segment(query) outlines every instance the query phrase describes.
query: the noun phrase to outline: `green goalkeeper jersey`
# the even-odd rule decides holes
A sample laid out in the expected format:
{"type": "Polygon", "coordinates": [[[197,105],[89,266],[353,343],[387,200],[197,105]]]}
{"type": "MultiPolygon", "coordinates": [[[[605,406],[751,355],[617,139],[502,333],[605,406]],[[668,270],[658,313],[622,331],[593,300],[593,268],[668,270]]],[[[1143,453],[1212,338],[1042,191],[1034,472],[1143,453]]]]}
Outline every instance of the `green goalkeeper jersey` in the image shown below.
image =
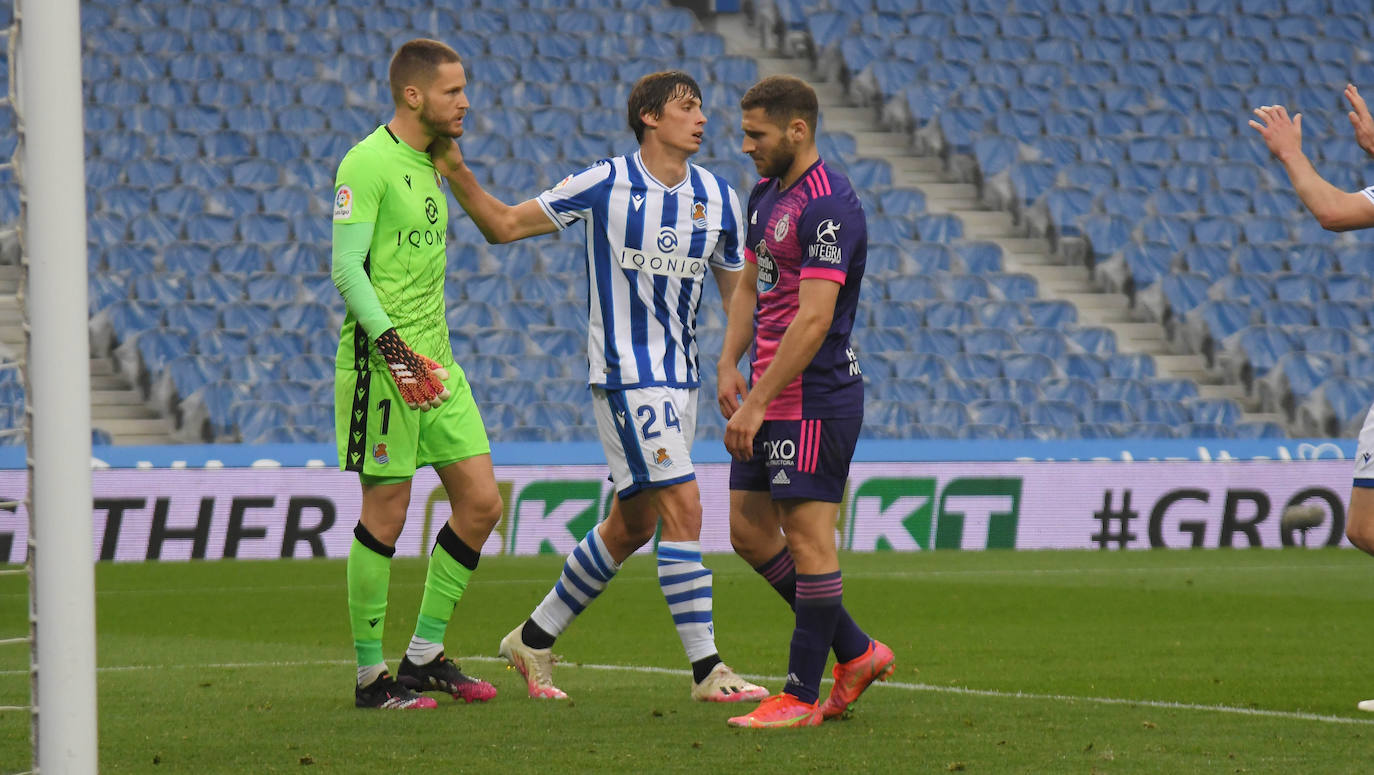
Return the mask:
{"type": "MultiPolygon", "coordinates": [[[[366,299],[354,314],[358,300],[346,298],[349,308],[342,327],[336,362],[338,368],[387,372],[388,368],[370,342],[384,331],[366,331],[359,318],[389,320],[403,340],[416,352],[428,356],[447,368],[454,364],[445,315],[444,290],[446,259],[447,200],[440,186],[440,179],[428,154],[408,146],[383,125],[347,152],[338,169],[335,188],[333,218],[336,227],[352,224],[373,224],[372,238],[362,265],[381,309],[369,308],[371,299],[366,299]]],[[[340,250],[336,244],[335,261],[339,261],[340,250]]]]}

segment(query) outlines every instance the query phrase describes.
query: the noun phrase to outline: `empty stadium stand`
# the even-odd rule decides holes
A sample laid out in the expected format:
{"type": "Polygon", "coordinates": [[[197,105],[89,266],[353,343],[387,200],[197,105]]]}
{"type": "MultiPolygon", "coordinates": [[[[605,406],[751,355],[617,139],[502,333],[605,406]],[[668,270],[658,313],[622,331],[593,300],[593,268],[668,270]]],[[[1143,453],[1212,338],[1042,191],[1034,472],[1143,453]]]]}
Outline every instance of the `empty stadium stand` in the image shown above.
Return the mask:
{"type": "MultiPolygon", "coordinates": [[[[855,107],[825,112],[829,129],[853,130],[859,156],[885,156],[894,169],[892,181],[921,190],[928,213],[947,213],[962,221],[962,237],[1001,244],[1005,257],[997,271],[1030,273],[1038,282],[1039,297],[1072,301],[1080,324],[1108,328],[1152,378],[1188,378],[1202,398],[1228,401],[1222,416],[1183,427],[1180,416],[1129,432],[1174,435],[1350,434],[1374,396],[1348,371],[1350,360],[1368,353],[1368,232],[1339,235],[1323,231],[1303,208],[1247,120],[1254,105],[1280,103],[1304,112],[1305,148],[1325,176],[1348,191],[1367,184],[1368,161],[1348,134],[1340,92],[1346,82],[1369,83],[1374,70],[1352,53],[1367,35],[1366,8],[1343,0],[1173,2],[1169,0],[1003,2],[999,0],[765,0],[754,7],[755,30],[739,37],[739,45],[765,45],[786,59],[760,60],[760,72],[809,69],[827,81],[821,90],[831,103],[855,107]]],[[[1083,360],[1080,343],[1056,363],[1060,370],[1104,386],[1102,366],[1083,360]]],[[[979,319],[940,317],[937,325],[980,325],[979,319]]]]}
{"type": "MultiPolygon", "coordinates": [[[[329,279],[329,209],[335,165],[346,149],[391,114],[384,70],[395,45],[419,34],[451,39],[464,53],[473,104],[464,150],[487,189],[509,203],[528,197],[595,159],[634,148],[622,114],[630,83],[652,69],[683,68],[702,81],[709,121],[699,162],[749,190],[754,169],[739,152],[738,96],[760,76],[786,71],[812,79],[822,100],[821,155],[852,178],[869,212],[871,247],[856,342],[867,377],[869,438],[1122,438],[1349,434],[1374,391],[1368,332],[1374,324],[1368,234],[1334,236],[1316,228],[1243,120],[1255,101],[1307,106],[1307,149],[1325,175],[1347,190],[1363,186],[1362,156],[1335,113],[1344,81],[1374,84],[1374,67],[1353,55],[1370,31],[1364,8],[1345,0],[756,0],[748,15],[705,22],[660,0],[485,0],[422,8],[397,0],[289,5],[263,0],[211,4],[83,2],[92,369],[107,368],[96,403],[124,407],[106,415],[110,440],[332,441],[332,361],[343,306],[329,279]]],[[[448,319],[455,356],[471,378],[493,440],[594,439],[581,356],[586,330],[579,234],[489,247],[451,201],[448,319]]],[[[725,318],[711,283],[700,314],[703,376],[699,437],[718,439],[724,427],[710,392],[725,318]]],[[[22,387],[0,379],[0,426],[23,421],[22,387]]],[[[0,187],[0,225],[18,217],[18,193],[11,179],[0,187]]],[[[0,136],[0,155],[13,148],[13,132],[0,136]]]]}

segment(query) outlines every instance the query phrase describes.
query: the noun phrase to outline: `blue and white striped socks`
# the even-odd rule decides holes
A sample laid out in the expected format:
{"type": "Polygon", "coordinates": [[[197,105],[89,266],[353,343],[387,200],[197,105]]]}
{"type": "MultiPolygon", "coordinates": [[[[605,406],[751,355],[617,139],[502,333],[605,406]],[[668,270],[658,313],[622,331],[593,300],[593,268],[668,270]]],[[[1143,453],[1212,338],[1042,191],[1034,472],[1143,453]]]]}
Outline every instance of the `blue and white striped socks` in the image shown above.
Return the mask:
{"type": "Polygon", "coordinates": [[[614,562],[599,534],[599,524],[587,533],[567,558],[559,580],[530,616],[531,620],[550,636],[556,638],[569,626],[573,619],[595,600],[620,568],[620,564],[614,562]]]}
{"type": "Polygon", "coordinates": [[[712,572],[703,565],[699,541],[677,542],[660,541],[657,548],[659,582],[689,661],[694,663],[717,654],[714,638],[712,611],[712,572]]]}

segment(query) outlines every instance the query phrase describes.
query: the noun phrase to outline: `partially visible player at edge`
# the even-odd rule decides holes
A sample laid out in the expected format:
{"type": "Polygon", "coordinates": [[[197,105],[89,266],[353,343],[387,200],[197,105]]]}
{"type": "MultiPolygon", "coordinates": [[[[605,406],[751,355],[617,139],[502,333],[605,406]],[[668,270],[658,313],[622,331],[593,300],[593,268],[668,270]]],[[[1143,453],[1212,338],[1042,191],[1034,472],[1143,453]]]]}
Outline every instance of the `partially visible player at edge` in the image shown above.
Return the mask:
{"type": "Polygon", "coordinates": [[[340,468],[360,473],[363,506],[347,562],[348,603],[357,661],[356,706],[372,708],[436,708],[435,701],[416,692],[441,691],[470,702],[494,698],[493,685],[466,676],[445,656],[442,641],[452,614],[478,564],[480,550],[503,511],[483,424],[468,383],[451,353],[444,308],[447,202],[426,148],[437,137],[458,137],[467,108],[464,70],[458,53],[441,42],[419,39],[404,43],[391,59],[389,76],[395,111],[393,118],[351,149],[339,165],[335,187],[332,278],[347,305],[336,362],[336,432],[340,468]],[[381,653],[392,559],[406,519],[413,474],[422,465],[433,465],[450,500],[452,514],[435,538],[414,635],[393,680],[381,653]]]}
{"type": "Polygon", "coordinates": [[[699,376],[695,323],[708,265],[725,300],[729,299],[742,264],[739,199],[725,180],[687,160],[700,149],[705,122],[699,85],[684,72],[650,74],[637,81],[628,98],[627,119],[641,147],[634,154],[601,160],[532,199],[510,207],[483,191],[454,143],[442,140],[434,148],[435,165],[447,178],[460,203],[490,243],[504,243],[565,229],[581,219],[585,227],[590,322],[588,337],[589,374],[597,426],[616,491],[608,517],[588,532],[568,557],[559,580],[525,622],[501,639],[500,653],[524,675],[530,697],[566,698],[553,683],[551,646],[576,617],[601,593],[627,558],[651,539],[661,518],[662,532],[657,552],[659,582],[693,672],[692,698],[704,701],[731,702],[762,698],[768,691],[741,678],[721,660],[714,641],[711,571],[703,565],[700,544],[702,508],[690,452],[694,434],[699,376]]]}
{"type": "MultiPolygon", "coordinates": [[[[1315,169],[1302,150],[1301,113],[1290,118],[1284,106],[1272,105],[1259,107],[1253,111],[1260,121],[1250,120],[1249,124],[1260,133],[1270,151],[1284,167],[1301,201],[1325,229],[1338,232],[1374,227],[1374,185],[1357,192],[1344,192],[1325,180],[1315,169]]],[[[1374,555],[1374,406],[1370,408],[1358,438],[1353,485],[1347,517],[1346,534],[1351,543],[1368,554],[1374,555]]],[[[1365,101],[1353,84],[1347,84],[1344,95],[1353,108],[1348,114],[1357,142],[1366,153],[1374,158],[1374,122],[1365,101]]],[[[1359,710],[1374,712],[1374,699],[1358,702],[1359,710]]]]}
{"type": "Polygon", "coordinates": [[[762,575],[795,611],[786,686],[749,713],[728,719],[730,726],[757,728],[813,726],[845,714],[874,680],[886,680],[895,667],[893,651],[861,630],[842,605],[842,578],[833,533],[863,415],[863,376],[850,343],[866,260],[866,214],[848,179],[819,159],[815,137],[819,106],[814,90],[798,77],[774,76],[756,83],[742,98],[743,152],[751,156],[761,178],[749,197],[746,266],[730,305],[726,335],[718,369],[718,402],[727,422],[723,441],[733,458],[730,477],[731,537],[736,552],[762,575]],[[819,703],[820,682],[830,650],[835,651],[834,686],[824,704],[819,703]],[[737,366],[748,348],[752,377],[747,384],[737,366]]]}

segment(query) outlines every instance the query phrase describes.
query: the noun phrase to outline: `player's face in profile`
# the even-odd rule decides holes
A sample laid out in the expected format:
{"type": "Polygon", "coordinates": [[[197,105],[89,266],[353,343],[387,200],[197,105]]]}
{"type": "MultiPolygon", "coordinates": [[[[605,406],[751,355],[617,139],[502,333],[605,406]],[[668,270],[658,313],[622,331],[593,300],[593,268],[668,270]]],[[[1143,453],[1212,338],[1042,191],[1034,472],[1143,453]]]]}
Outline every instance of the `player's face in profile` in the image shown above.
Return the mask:
{"type": "Polygon", "coordinates": [[[463,133],[463,120],[470,104],[466,92],[466,77],[462,64],[454,62],[439,65],[429,86],[424,90],[419,119],[426,131],[437,137],[459,138],[463,133]]]}
{"type": "Polygon", "coordinates": [[[743,113],[742,127],[744,138],[741,151],[751,157],[760,176],[766,178],[782,177],[790,168],[796,156],[795,145],[788,139],[782,127],[770,120],[762,108],[751,108],[743,113]]]}
{"type": "Polygon", "coordinates": [[[663,109],[662,116],[657,119],[657,132],[659,139],[664,145],[684,152],[690,155],[700,150],[704,134],[704,127],[707,121],[699,99],[686,91],[681,91],[668,100],[663,109]]]}

